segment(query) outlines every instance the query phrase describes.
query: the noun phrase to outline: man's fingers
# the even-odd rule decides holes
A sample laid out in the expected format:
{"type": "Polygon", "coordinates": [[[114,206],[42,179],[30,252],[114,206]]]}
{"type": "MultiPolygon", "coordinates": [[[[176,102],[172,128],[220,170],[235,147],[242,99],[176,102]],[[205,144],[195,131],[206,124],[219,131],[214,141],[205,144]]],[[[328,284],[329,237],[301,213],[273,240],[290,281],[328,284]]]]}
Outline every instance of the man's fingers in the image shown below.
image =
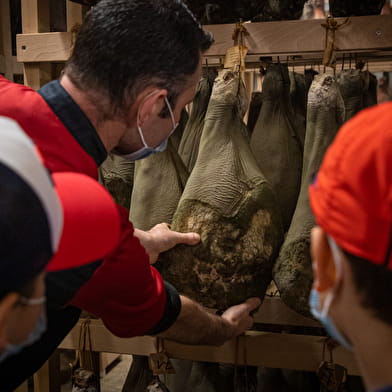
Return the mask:
{"type": "Polygon", "coordinates": [[[200,242],[200,235],[196,233],[177,233],[177,243],[179,244],[181,243],[189,245],[194,245],[200,242]]]}
{"type": "Polygon", "coordinates": [[[252,326],[254,322],[253,317],[253,312],[260,306],[262,302],[260,298],[254,297],[247,299],[244,304],[247,308],[247,313],[248,313],[250,317],[249,316],[248,322],[247,329],[250,329],[252,326]]]}
{"type": "Polygon", "coordinates": [[[260,306],[262,302],[260,298],[256,297],[252,297],[252,298],[247,299],[244,303],[247,307],[249,313],[255,310],[260,306]]]}
{"type": "Polygon", "coordinates": [[[170,230],[172,236],[171,239],[175,241],[176,244],[181,244],[194,245],[200,242],[200,235],[196,233],[192,232],[188,233],[184,233],[173,231],[171,229],[171,225],[168,223],[164,222],[154,226],[158,229],[164,228],[165,231],[170,230]]]}

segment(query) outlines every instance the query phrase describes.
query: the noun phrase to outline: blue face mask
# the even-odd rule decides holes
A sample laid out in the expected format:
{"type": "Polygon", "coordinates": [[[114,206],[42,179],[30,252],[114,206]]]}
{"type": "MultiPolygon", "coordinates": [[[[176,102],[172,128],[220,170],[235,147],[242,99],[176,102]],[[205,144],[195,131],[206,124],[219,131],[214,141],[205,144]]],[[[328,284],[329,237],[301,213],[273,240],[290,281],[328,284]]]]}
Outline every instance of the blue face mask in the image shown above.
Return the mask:
{"type": "MultiPolygon", "coordinates": [[[[321,308],[320,300],[318,291],[314,289],[311,290],[309,301],[310,310],[314,317],[318,319],[322,324],[326,330],[329,335],[339,343],[349,350],[353,352],[353,346],[348,340],[340,331],[333,320],[328,314],[329,309],[334,297],[335,291],[336,286],[331,288],[327,294],[325,299],[323,308],[321,308]]],[[[338,276],[341,274],[341,255],[336,244],[332,238],[328,237],[328,241],[330,245],[338,276]]]]}
{"type": "MultiPolygon", "coordinates": [[[[33,329],[26,340],[17,344],[7,344],[4,348],[0,353],[0,363],[10,357],[17,354],[22,351],[25,347],[29,346],[38,341],[46,330],[47,328],[47,321],[46,310],[45,306],[44,306],[36,323],[33,329]]],[[[39,304],[38,302],[30,303],[26,302],[27,305],[32,304],[32,305],[39,304]]],[[[35,300],[29,300],[32,301],[37,301],[35,300]]]]}
{"type": "Polygon", "coordinates": [[[165,95],[164,98],[170,114],[173,123],[173,127],[170,133],[167,138],[162,141],[161,144],[156,147],[149,147],[145,141],[142,130],[139,124],[139,114],[137,115],[138,121],[137,127],[143,146],[142,148],[134,152],[127,154],[116,154],[130,161],[140,160],[147,157],[155,153],[164,151],[166,149],[169,137],[173,134],[178,125],[175,121],[174,115],[171,107],[165,95]]]}

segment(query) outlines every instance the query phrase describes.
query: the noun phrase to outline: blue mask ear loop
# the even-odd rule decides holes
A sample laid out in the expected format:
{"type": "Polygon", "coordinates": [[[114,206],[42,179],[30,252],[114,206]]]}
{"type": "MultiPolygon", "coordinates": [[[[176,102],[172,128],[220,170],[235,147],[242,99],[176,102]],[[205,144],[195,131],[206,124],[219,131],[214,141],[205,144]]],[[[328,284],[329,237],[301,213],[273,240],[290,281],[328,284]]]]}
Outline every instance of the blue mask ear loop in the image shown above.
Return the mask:
{"type": "MultiPolygon", "coordinates": [[[[174,114],[170,104],[167,98],[167,96],[164,96],[164,99],[169,111],[171,118],[173,126],[173,128],[171,132],[168,137],[170,137],[177,127],[178,125],[179,124],[175,122],[174,114]]],[[[149,146],[148,146],[144,138],[142,130],[140,124],[140,108],[138,109],[137,118],[137,126],[138,132],[144,147],[149,148],[154,148],[149,146]]],[[[155,90],[149,94],[145,99],[157,92],[159,90],[155,90]]]]}
{"type": "Polygon", "coordinates": [[[171,118],[173,126],[173,128],[169,136],[174,132],[178,125],[179,124],[175,122],[174,114],[170,104],[167,98],[167,96],[164,96],[164,99],[168,108],[171,118]]]}
{"type": "MultiPolygon", "coordinates": [[[[140,124],[140,107],[138,108],[137,117],[137,129],[142,142],[144,147],[148,148],[152,148],[149,146],[148,146],[144,138],[140,124]]],[[[145,97],[143,101],[144,101],[149,97],[155,94],[158,90],[155,90],[153,91],[145,97]]]]}

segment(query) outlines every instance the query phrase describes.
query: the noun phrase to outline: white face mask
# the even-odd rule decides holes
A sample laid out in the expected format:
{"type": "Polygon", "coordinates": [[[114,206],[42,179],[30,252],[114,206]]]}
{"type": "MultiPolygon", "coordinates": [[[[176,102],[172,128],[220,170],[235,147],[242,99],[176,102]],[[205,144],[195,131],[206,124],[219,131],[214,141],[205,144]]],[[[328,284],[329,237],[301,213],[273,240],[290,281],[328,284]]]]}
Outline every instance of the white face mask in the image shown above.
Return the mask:
{"type": "Polygon", "coordinates": [[[168,108],[171,118],[173,125],[173,127],[169,135],[156,147],[151,147],[147,145],[144,138],[142,130],[139,123],[139,111],[137,117],[137,127],[141,140],[143,144],[143,147],[136,151],[128,154],[121,154],[115,153],[118,155],[126,159],[126,160],[133,161],[145,158],[155,153],[164,151],[166,149],[169,137],[173,134],[178,125],[175,121],[174,115],[170,104],[165,95],[164,99],[168,108]]]}
{"type": "MultiPolygon", "coordinates": [[[[323,307],[321,307],[318,290],[312,289],[309,300],[309,305],[312,313],[323,325],[331,337],[349,350],[353,352],[353,346],[338,328],[332,318],[328,313],[337,288],[337,283],[335,286],[329,289],[324,301],[323,307]]],[[[335,265],[337,277],[340,278],[342,275],[342,256],[335,241],[331,237],[327,237],[329,243],[335,265]]]]}

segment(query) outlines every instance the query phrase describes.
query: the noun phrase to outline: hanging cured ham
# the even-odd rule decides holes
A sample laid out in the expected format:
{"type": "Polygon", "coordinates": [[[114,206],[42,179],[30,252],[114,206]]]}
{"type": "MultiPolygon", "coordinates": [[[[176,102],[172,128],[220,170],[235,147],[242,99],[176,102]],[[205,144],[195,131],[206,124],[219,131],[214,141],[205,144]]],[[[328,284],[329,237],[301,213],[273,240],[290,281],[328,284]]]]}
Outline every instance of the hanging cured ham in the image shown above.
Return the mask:
{"type": "Polygon", "coordinates": [[[187,183],[172,222],[172,229],[183,232],[195,231],[201,235],[201,243],[193,247],[180,245],[164,254],[161,261],[162,275],[169,281],[173,283],[180,292],[209,307],[223,309],[241,302],[251,296],[263,297],[271,278],[271,270],[282,240],[283,233],[275,195],[271,187],[258,167],[251,153],[247,139],[247,129],[242,120],[246,109],[245,88],[238,74],[230,71],[222,71],[215,81],[204,124],[197,161],[187,183]]]}
{"type": "Polygon", "coordinates": [[[211,68],[204,71],[204,75],[199,82],[195,96],[192,102],[192,107],[189,118],[179,145],[178,152],[189,172],[191,172],[195,164],[199,149],[200,139],[204,124],[204,120],[212,90],[212,88],[217,72],[215,68],[211,68]]]}
{"type": "Polygon", "coordinates": [[[284,302],[293,309],[300,313],[309,316],[308,298],[313,278],[310,254],[310,232],[315,223],[313,215],[310,208],[308,196],[308,188],[319,168],[326,150],[334,138],[338,130],[344,121],[344,104],[337,84],[334,77],[326,74],[322,74],[315,77],[310,89],[308,99],[307,124],[301,186],[301,190],[290,227],[280,252],[279,257],[274,267],[273,277],[284,302]]]}
{"type": "Polygon", "coordinates": [[[277,196],[282,216],[284,231],[288,229],[295,208],[300,187],[302,165],[303,147],[301,140],[305,130],[298,131],[297,123],[290,97],[290,81],[287,66],[282,64],[268,64],[266,74],[263,81],[263,102],[259,116],[251,137],[250,145],[255,158],[261,170],[272,186],[277,196]]]}
{"type": "Polygon", "coordinates": [[[252,93],[252,95],[249,110],[247,125],[247,126],[251,135],[253,131],[260,113],[262,104],[262,99],[263,95],[261,91],[257,91],[252,93]]]}
{"type": "Polygon", "coordinates": [[[351,118],[357,113],[364,108],[364,97],[368,90],[369,86],[369,78],[365,76],[363,72],[358,69],[349,69],[343,71],[337,75],[337,80],[340,90],[342,96],[344,101],[345,109],[345,122],[351,118]]]}

